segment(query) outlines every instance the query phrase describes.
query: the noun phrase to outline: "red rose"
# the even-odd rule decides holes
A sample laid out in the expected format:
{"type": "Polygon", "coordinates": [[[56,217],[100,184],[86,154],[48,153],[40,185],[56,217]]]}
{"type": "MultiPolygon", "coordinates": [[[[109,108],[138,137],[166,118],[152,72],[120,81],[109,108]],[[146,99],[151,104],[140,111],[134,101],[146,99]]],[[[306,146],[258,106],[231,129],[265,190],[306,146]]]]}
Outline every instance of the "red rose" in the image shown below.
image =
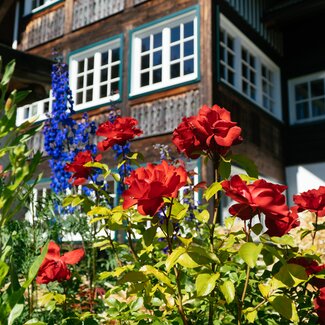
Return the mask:
{"type": "Polygon", "coordinates": [[[192,116],[188,118],[184,117],[182,121],[179,125],[174,131],[172,140],[180,152],[184,153],[188,157],[194,159],[198,158],[200,156],[200,152],[207,149],[207,146],[200,142],[193,131],[194,126],[194,122],[196,122],[196,116],[192,116]]]}
{"type": "Polygon", "coordinates": [[[97,162],[101,160],[103,156],[99,155],[94,158],[89,150],[85,150],[87,151],[80,152],[76,155],[72,163],[67,163],[64,169],[68,172],[72,172],[73,174],[69,180],[69,182],[76,186],[84,184],[87,180],[93,171],[93,167],[85,167],[84,165],[89,162],[97,162]]]}
{"type": "Polygon", "coordinates": [[[198,152],[203,151],[207,154],[212,154],[216,152],[221,155],[225,155],[229,150],[231,146],[242,142],[241,132],[241,128],[237,126],[236,122],[231,121],[230,112],[225,109],[215,105],[211,108],[205,105],[201,107],[201,108],[197,116],[193,116],[188,118],[184,118],[180,125],[175,130],[173,134],[173,141],[179,151],[184,153],[191,158],[196,158],[199,156],[198,152]]]}
{"type": "Polygon", "coordinates": [[[44,260],[41,265],[37,275],[36,282],[39,284],[46,284],[50,282],[55,281],[61,282],[65,280],[69,280],[71,276],[71,273],[66,264],[75,264],[79,262],[84,256],[84,249],[80,248],[64,254],[60,257],[60,247],[55,243],[51,241],[49,244],[47,253],[44,260]]]}
{"type": "Polygon", "coordinates": [[[317,314],[319,318],[318,322],[322,325],[325,325],[325,287],[324,287],[320,289],[320,292],[318,297],[314,299],[314,307],[317,314]]]}
{"type": "Polygon", "coordinates": [[[300,212],[306,210],[316,213],[317,217],[321,217],[325,216],[325,186],[320,186],[317,190],[315,189],[310,190],[302,193],[299,195],[294,195],[293,198],[294,202],[298,205],[299,209],[297,210],[300,212]]]}
{"type": "Polygon", "coordinates": [[[176,198],[178,194],[178,190],[186,184],[187,180],[187,171],[182,167],[176,167],[169,165],[166,161],[162,161],[162,163],[158,165],[151,164],[149,163],[146,167],[142,167],[132,171],[130,176],[125,179],[125,184],[129,185],[129,189],[123,192],[122,197],[124,198],[123,207],[125,209],[137,204],[137,208],[140,214],[154,216],[163,205],[164,204],[163,197],[167,197],[176,198]]]}
{"type": "Polygon", "coordinates": [[[290,212],[288,207],[285,203],[285,196],[281,193],[287,188],[286,186],[270,183],[264,180],[257,180],[250,184],[248,184],[237,175],[228,180],[226,180],[221,183],[226,195],[239,203],[231,206],[229,210],[230,213],[237,216],[243,220],[249,220],[254,216],[261,213],[265,214],[265,222],[268,229],[267,233],[271,236],[281,236],[298,225],[297,214],[292,211],[290,212]]]}
{"type": "Polygon", "coordinates": [[[106,139],[101,142],[99,142],[97,146],[100,151],[104,151],[117,144],[123,146],[128,141],[134,138],[134,137],[143,133],[144,132],[135,126],[139,123],[136,119],[129,117],[119,117],[112,123],[109,121],[100,124],[96,132],[96,135],[106,137],[106,139]]]}

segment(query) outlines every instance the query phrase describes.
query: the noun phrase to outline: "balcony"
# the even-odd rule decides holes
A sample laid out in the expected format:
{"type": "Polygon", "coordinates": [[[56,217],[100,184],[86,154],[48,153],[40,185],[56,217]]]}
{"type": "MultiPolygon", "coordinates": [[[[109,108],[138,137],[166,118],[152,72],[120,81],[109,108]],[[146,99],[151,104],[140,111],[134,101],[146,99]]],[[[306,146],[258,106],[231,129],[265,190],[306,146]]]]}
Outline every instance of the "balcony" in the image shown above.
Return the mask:
{"type": "Polygon", "coordinates": [[[73,7],[73,18],[72,31],[97,21],[115,14],[124,10],[125,0],[75,0],[73,7]]]}
{"type": "Polygon", "coordinates": [[[27,22],[24,32],[22,33],[21,40],[20,49],[25,50],[47,42],[63,35],[64,34],[65,14],[65,10],[64,3],[60,3],[56,8],[42,15],[37,15],[27,22]]]}

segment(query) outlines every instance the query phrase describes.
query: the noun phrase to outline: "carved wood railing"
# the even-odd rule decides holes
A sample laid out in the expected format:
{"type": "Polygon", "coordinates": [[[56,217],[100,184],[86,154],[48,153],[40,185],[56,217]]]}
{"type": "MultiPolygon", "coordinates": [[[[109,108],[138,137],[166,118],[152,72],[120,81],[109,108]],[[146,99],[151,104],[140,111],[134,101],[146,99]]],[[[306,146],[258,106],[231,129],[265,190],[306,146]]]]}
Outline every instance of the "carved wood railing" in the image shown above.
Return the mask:
{"type": "Polygon", "coordinates": [[[147,0],[134,0],[133,4],[135,5],[133,6],[149,1],[147,0]]]}
{"type": "Polygon", "coordinates": [[[25,31],[22,34],[22,39],[20,47],[21,50],[25,50],[46,42],[56,38],[62,36],[64,32],[65,17],[64,4],[58,8],[43,15],[37,17],[28,22],[26,25],[25,31]]]}
{"type": "Polygon", "coordinates": [[[74,30],[92,23],[104,18],[108,17],[124,10],[125,4],[125,0],[75,0],[74,3],[73,16],[72,29],[74,30]]]}
{"type": "Polygon", "coordinates": [[[149,136],[162,134],[172,132],[178,125],[184,116],[188,116],[195,115],[199,109],[200,99],[198,90],[194,90],[183,94],[153,101],[149,103],[144,103],[131,107],[131,116],[135,118],[139,121],[140,128],[144,131],[143,136],[149,136]]]}

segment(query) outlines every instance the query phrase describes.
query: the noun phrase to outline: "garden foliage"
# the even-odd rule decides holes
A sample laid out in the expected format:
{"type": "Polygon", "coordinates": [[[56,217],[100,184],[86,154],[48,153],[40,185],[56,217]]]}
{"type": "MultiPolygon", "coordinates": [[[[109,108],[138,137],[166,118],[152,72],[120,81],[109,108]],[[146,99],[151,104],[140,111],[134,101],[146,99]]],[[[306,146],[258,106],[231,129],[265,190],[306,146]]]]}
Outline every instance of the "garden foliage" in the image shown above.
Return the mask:
{"type": "MultiPolygon", "coordinates": [[[[50,242],[48,251],[44,249],[39,259],[43,260],[37,276],[38,290],[30,312],[19,318],[20,324],[250,324],[325,324],[325,267],[317,250],[317,233],[325,227],[320,222],[324,215],[325,201],[324,187],[294,196],[295,206],[289,208],[284,194],[287,187],[260,179],[254,161],[233,153],[234,147],[242,143],[241,128],[231,118],[230,111],[216,106],[200,108],[196,116],[185,117],[173,133],[173,143],[185,159],[171,159],[166,147],[161,147],[162,162],[144,164],[142,154],[130,151],[130,142],[142,133],[135,119],[111,114],[109,121],[98,126],[97,134],[100,138],[97,148],[100,153],[85,147],[63,164],[67,182],[76,188],[60,202],[63,207],[72,207],[74,216],[84,225],[80,232],[87,232],[79,248],[60,253],[67,244],[50,242]],[[194,183],[195,172],[187,169],[189,159],[199,159],[215,169],[216,180],[211,184],[194,183]],[[311,214],[315,221],[313,230],[300,230],[302,237],[311,238],[308,249],[300,249],[298,236],[300,221],[307,213],[311,214]],[[223,226],[219,224],[222,201],[226,196],[233,200],[223,226]],[[113,181],[120,183],[121,200],[114,206],[114,192],[106,184],[113,181]],[[107,157],[114,150],[117,166],[108,166],[105,162],[107,157]],[[232,176],[233,164],[241,166],[246,173],[232,176]],[[79,192],[76,187],[81,185],[89,190],[79,192]]],[[[36,274],[35,269],[22,287],[27,288],[36,274]]],[[[1,273],[3,284],[10,267],[4,262],[6,266],[1,273]]],[[[55,216],[59,225],[68,210],[61,210],[63,214],[55,216]]],[[[15,307],[18,300],[13,300],[12,308],[24,309],[23,301],[15,307]]],[[[59,129],[64,124],[56,124],[59,129]]]]}

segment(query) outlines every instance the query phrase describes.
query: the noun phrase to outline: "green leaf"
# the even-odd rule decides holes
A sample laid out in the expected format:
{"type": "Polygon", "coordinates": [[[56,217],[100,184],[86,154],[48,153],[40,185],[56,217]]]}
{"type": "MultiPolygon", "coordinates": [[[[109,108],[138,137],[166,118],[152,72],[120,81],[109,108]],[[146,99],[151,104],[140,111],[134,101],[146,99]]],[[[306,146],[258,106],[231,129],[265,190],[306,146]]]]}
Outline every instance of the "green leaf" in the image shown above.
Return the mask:
{"type": "MultiPolygon", "coordinates": [[[[286,264],[281,267],[280,270],[274,277],[276,280],[283,284],[283,286],[290,287],[294,287],[307,280],[308,278],[307,274],[304,267],[296,264],[293,264],[289,263],[291,264],[286,264]]],[[[279,284],[278,287],[282,287],[279,284]]]]}
{"type": "Polygon", "coordinates": [[[205,296],[211,293],[215,287],[217,279],[219,278],[220,274],[218,273],[213,274],[207,273],[202,273],[197,276],[195,285],[196,287],[197,295],[200,296],[205,296]]]}
{"type": "Polygon", "coordinates": [[[3,75],[2,79],[0,83],[1,86],[6,86],[9,82],[14,72],[15,66],[15,61],[13,60],[6,65],[4,74],[3,75]]]}
{"type": "Polygon", "coordinates": [[[8,318],[8,325],[12,325],[16,319],[20,316],[24,308],[24,304],[16,304],[11,311],[8,318]]]}
{"type": "Polygon", "coordinates": [[[257,315],[257,310],[255,310],[251,307],[248,308],[244,310],[243,311],[244,314],[246,318],[249,323],[254,323],[257,315]]]}
{"type": "Polygon", "coordinates": [[[1,285],[9,271],[9,267],[5,262],[1,261],[0,262],[0,287],[2,287],[1,285]]]}
{"type": "Polygon", "coordinates": [[[211,184],[205,192],[204,196],[207,201],[219,191],[223,188],[222,187],[220,183],[221,182],[215,182],[211,184]]]}
{"type": "Polygon", "coordinates": [[[293,322],[299,322],[299,319],[296,308],[293,301],[287,297],[283,295],[284,296],[279,296],[271,297],[269,300],[274,309],[282,316],[289,320],[293,322]]]}
{"type": "Polygon", "coordinates": [[[234,162],[244,169],[250,177],[257,178],[258,178],[258,170],[256,165],[254,161],[242,155],[232,155],[231,158],[233,162],[234,162]]]}
{"type": "Polygon", "coordinates": [[[47,324],[43,322],[36,319],[32,319],[30,320],[29,320],[25,323],[23,324],[26,325],[45,325],[47,324]]]}
{"type": "Polygon", "coordinates": [[[137,311],[141,308],[142,308],[144,303],[144,299],[141,297],[137,298],[136,300],[132,301],[130,305],[130,309],[133,311],[137,311]]]}
{"type": "Polygon", "coordinates": [[[157,226],[153,226],[145,230],[145,232],[143,234],[143,238],[144,242],[147,247],[151,245],[155,236],[157,232],[157,226]]]}
{"type": "Polygon", "coordinates": [[[268,298],[269,294],[270,294],[271,288],[269,285],[263,284],[259,283],[261,284],[258,284],[259,289],[261,293],[264,298],[268,298]]]}
{"type": "Polygon", "coordinates": [[[221,177],[221,179],[225,179],[229,178],[229,177],[231,173],[231,160],[227,160],[221,159],[220,162],[219,166],[218,171],[221,177]]]}
{"type": "Polygon", "coordinates": [[[206,210],[204,210],[198,214],[195,215],[196,219],[201,222],[203,223],[207,223],[209,221],[210,217],[210,215],[208,211],[206,210]]]}
{"type": "Polygon", "coordinates": [[[140,270],[142,272],[146,275],[151,275],[155,276],[158,280],[162,282],[168,286],[173,289],[173,286],[169,278],[161,271],[149,265],[145,265],[141,267],[140,270]]]}
{"type": "Polygon", "coordinates": [[[144,274],[143,272],[134,271],[130,271],[130,272],[125,273],[122,277],[118,282],[120,284],[122,284],[128,282],[144,282],[148,280],[148,279],[144,274]]]}
{"type": "Polygon", "coordinates": [[[252,268],[256,265],[258,257],[263,247],[263,245],[261,244],[257,244],[249,242],[242,245],[239,250],[239,255],[245,262],[248,266],[252,268]]]}
{"type": "Polygon", "coordinates": [[[184,267],[189,268],[195,268],[200,266],[199,264],[194,261],[188,253],[183,253],[185,254],[180,255],[177,261],[178,263],[184,267]]]}
{"type": "Polygon", "coordinates": [[[180,246],[181,247],[176,248],[168,257],[166,261],[166,271],[169,272],[172,267],[177,263],[177,261],[182,254],[186,253],[186,249],[185,248],[180,246]]]}
{"type": "Polygon", "coordinates": [[[258,223],[256,224],[250,229],[257,235],[261,234],[261,233],[263,229],[263,228],[262,224],[258,223]]]}
{"type": "Polygon", "coordinates": [[[220,289],[222,293],[225,298],[227,303],[229,304],[234,300],[235,296],[235,289],[234,285],[232,281],[226,280],[221,286],[220,284],[220,289]]]}

